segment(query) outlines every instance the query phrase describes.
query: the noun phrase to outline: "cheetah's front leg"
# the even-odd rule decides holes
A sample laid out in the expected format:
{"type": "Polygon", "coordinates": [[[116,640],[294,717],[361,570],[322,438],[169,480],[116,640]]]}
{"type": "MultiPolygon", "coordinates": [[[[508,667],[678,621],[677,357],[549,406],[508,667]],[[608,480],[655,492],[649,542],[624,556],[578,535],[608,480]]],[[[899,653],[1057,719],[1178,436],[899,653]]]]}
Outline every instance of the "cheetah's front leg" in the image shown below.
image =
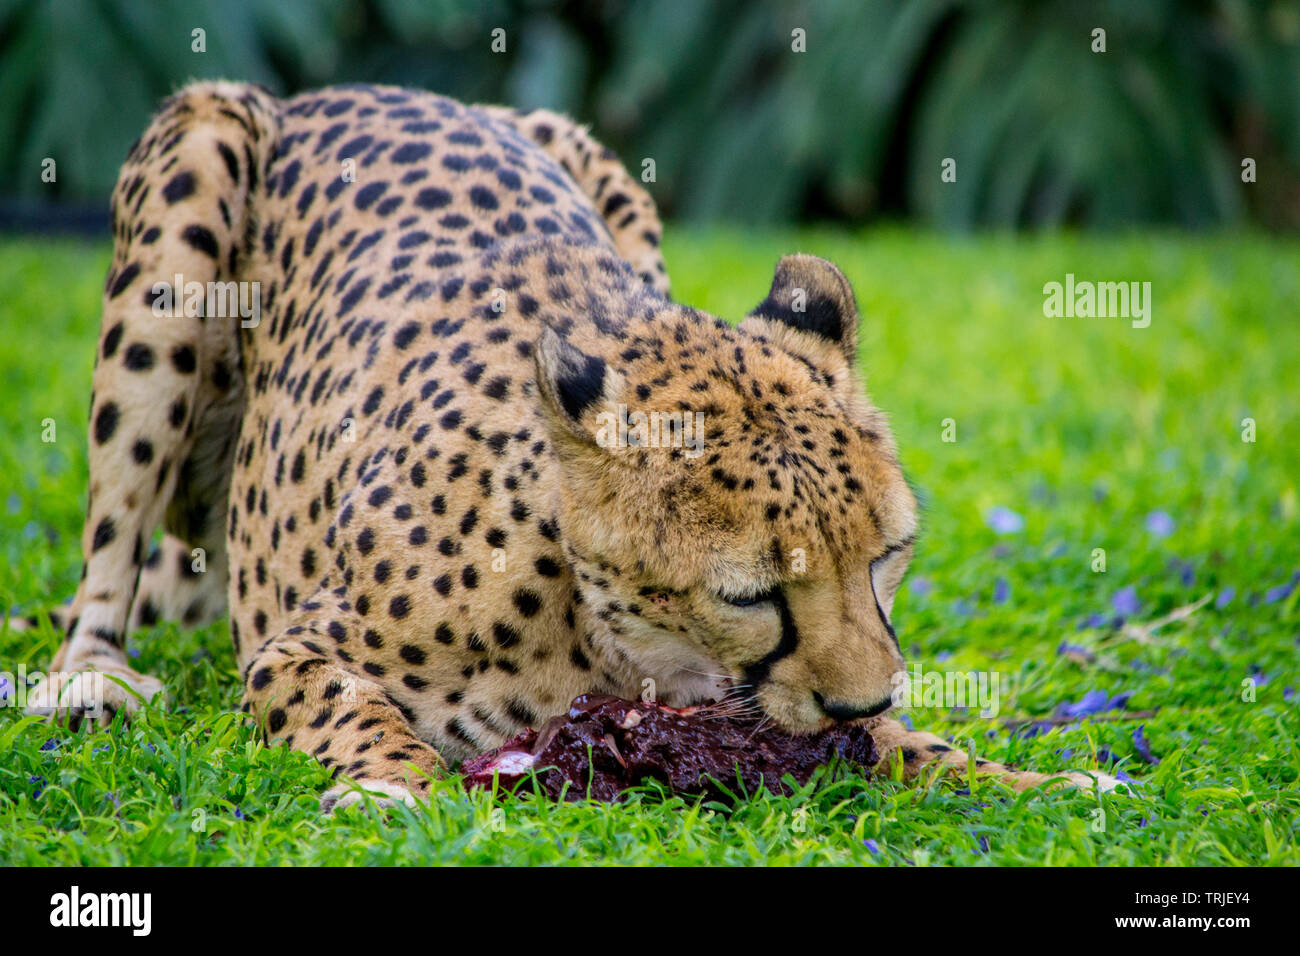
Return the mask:
{"type": "Polygon", "coordinates": [[[382,803],[412,803],[428,794],[431,779],[445,768],[437,751],[415,735],[401,706],[379,683],[342,663],[353,657],[368,634],[346,601],[324,605],[312,600],[301,605],[306,615],[262,646],[246,668],[243,710],[256,716],[270,741],[278,740],[316,757],[324,766],[334,768],[340,783],[322,796],[321,807],[325,813],[364,799],[363,790],[382,803]]]}
{"type": "MultiPolygon", "coordinates": [[[[965,752],[954,748],[937,735],[909,729],[897,720],[879,716],[868,723],[880,758],[878,766],[881,772],[887,772],[895,760],[901,760],[905,780],[917,779],[927,767],[938,765],[953,774],[965,774],[969,767],[969,757],[965,752]]],[[[1017,770],[976,757],[975,772],[981,775],[997,776],[1018,792],[1041,786],[1073,786],[1090,791],[1097,786],[1105,793],[1121,783],[1117,778],[1098,772],[1085,773],[1076,771],[1048,774],[1017,770]]]]}

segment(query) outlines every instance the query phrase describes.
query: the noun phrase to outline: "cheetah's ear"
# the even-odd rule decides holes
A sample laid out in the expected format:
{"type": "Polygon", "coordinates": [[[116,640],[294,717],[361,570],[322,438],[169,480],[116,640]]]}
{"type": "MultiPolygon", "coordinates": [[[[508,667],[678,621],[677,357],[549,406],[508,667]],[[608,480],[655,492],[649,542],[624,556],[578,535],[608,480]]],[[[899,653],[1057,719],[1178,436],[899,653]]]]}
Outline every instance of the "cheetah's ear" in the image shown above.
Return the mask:
{"type": "Polygon", "coordinates": [[[780,323],[836,344],[852,368],[856,362],[857,335],[860,318],[853,291],[847,279],[839,269],[827,260],[806,253],[784,256],[777,264],[772,285],[767,297],[751,312],[749,319],[763,319],[780,323]]]}
{"type": "Polygon", "coordinates": [[[585,443],[595,444],[595,435],[581,423],[584,413],[610,403],[609,398],[621,384],[621,376],[600,357],[587,354],[570,344],[549,326],[541,335],[536,348],[536,379],[543,406],[552,423],[585,443]]]}

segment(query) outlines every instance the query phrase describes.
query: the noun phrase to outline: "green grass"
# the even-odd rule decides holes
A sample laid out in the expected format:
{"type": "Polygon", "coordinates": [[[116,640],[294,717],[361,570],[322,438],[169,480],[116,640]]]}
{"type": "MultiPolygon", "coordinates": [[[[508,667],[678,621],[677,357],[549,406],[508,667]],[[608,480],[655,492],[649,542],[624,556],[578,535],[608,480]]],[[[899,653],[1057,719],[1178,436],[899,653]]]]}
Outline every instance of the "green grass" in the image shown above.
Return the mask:
{"type": "MultiPolygon", "coordinates": [[[[832,257],[853,279],[863,310],[862,354],[872,396],[891,415],[909,475],[924,503],[924,536],[894,613],[904,648],[926,668],[997,671],[1003,686],[996,720],[942,708],[914,709],[911,719],[989,757],[1040,770],[1117,768],[1142,781],[1131,793],[1012,794],[993,782],[904,784],[851,776],[808,787],[788,799],[764,795],[727,806],[642,795],[626,806],[555,805],[527,797],[496,812],[488,795],[463,796],[454,778],[439,784],[429,807],[386,813],[362,806],[322,820],[316,806],[327,776],[307,755],[264,747],[234,714],[238,684],[224,622],[193,633],[166,624],[133,636],[137,667],[166,678],[173,703],[99,735],[76,734],[0,709],[0,862],[28,864],[546,863],[577,860],[630,863],[1297,864],[1298,701],[1285,692],[1297,679],[1300,589],[1282,590],[1300,566],[1297,526],[1300,245],[1247,236],[951,239],[890,232],[869,234],[688,232],[672,234],[667,251],[677,297],[735,320],[764,296],[777,255],[798,249],[832,257]],[[1042,286],[1071,272],[1081,279],[1152,281],[1152,327],[1134,330],[1125,319],[1044,318],[1042,286]],[[1132,692],[1126,709],[1029,739],[1012,733],[1008,721],[1043,716],[1091,691],[1132,692]],[[1131,586],[1140,605],[1130,623],[1145,624],[1203,597],[1235,588],[1235,598],[1149,632],[1080,625],[1131,586]],[[1022,532],[997,535],[985,519],[999,505],[1024,517],[1022,532]],[[1142,762],[1132,735],[1140,723],[1160,765],[1142,762]],[[1160,510],[1173,520],[1167,537],[1147,530],[1148,515],[1160,510]],[[1243,700],[1243,680],[1262,673],[1253,701],[1243,700]],[[1256,421],[1256,442],[1241,441],[1245,417],[1256,421]],[[1096,548],[1106,549],[1106,572],[1091,570],[1096,548]],[[943,420],[955,420],[956,442],[942,441],[943,420]]],[[[40,607],[71,595],[79,573],[78,541],[85,494],[85,414],[107,247],[11,241],[0,243],[0,606],[40,607]],[[42,443],[43,420],[56,422],[57,441],[42,443]]],[[[56,634],[17,635],[0,629],[0,671],[48,666],[56,634]]]]}

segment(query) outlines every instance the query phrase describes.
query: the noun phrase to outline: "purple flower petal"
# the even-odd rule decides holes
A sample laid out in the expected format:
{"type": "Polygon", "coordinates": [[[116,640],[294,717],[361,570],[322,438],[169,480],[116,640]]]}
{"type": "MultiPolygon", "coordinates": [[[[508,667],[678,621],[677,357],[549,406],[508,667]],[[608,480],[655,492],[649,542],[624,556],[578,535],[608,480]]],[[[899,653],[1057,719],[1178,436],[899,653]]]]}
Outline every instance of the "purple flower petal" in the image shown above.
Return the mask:
{"type": "Polygon", "coordinates": [[[1130,691],[1118,693],[1109,700],[1106,710],[1122,710],[1126,707],[1134,692],[1130,691]]]}
{"type": "Polygon", "coordinates": [[[49,752],[55,750],[59,747],[59,741],[55,738],[49,738],[38,748],[43,752],[49,752]]]}
{"type": "Polygon", "coordinates": [[[1107,708],[1110,698],[1106,692],[1101,690],[1096,690],[1087,692],[1079,702],[1063,704],[1057,708],[1057,716],[1075,718],[1091,715],[1104,712],[1107,708]]]}
{"type": "Polygon", "coordinates": [[[1134,693],[1129,691],[1110,696],[1104,690],[1094,690],[1086,693],[1082,699],[1076,703],[1063,703],[1056,708],[1056,717],[1082,718],[1115,710],[1123,710],[1134,693]]]}
{"type": "Polygon", "coordinates": [[[1135,749],[1140,757],[1149,764],[1156,765],[1160,764],[1160,759],[1152,754],[1149,742],[1145,736],[1144,731],[1144,724],[1140,724],[1133,732],[1132,737],[1135,749]]]}
{"type": "Polygon", "coordinates": [[[1051,731],[1054,725],[1046,721],[1036,721],[1021,726],[1015,731],[1015,735],[1024,739],[1032,739],[1038,736],[1043,735],[1051,731]]]}
{"type": "Polygon", "coordinates": [[[913,577],[909,583],[909,589],[911,593],[918,597],[923,597],[927,596],[932,592],[933,588],[931,581],[925,577],[913,577]]]}
{"type": "Polygon", "coordinates": [[[1079,625],[1079,629],[1098,629],[1106,626],[1109,620],[1104,614],[1093,614],[1085,618],[1083,622],[1079,625]]]}
{"type": "Polygon", "coordinates": [[[1112,607],[1117,615],[1128,617],[1137,614],[1140,606],[1135,587],[1129,586],[1117,591],[1112,600],[1112,607]]]}
{"type": "Polygon", "coordinates": [[[1010,595],[1010,587],[1006,579],[1001,577],[996,580],[994,590],[993,599],[993,603],[998,604],[1002,604],[1006,602],[1010,595]]]}
{"type": "Polygon", "coordinates": [[[1227,606],[1236,596],[1236,591],[1235,587],[1229,586],[1221,590],[1216,598],[1215,605],[1217,609],[1221,609],[1227,606]]]}
{"type": "Polygon", "coordinates": [[[1291,580],[1284,584],[1273,587],[1266,591],[1263,597],[1263,602],[1267,604],[1271,604],[1285,599],[1291,595],[1296,585],[1296,579],[1294,576],[1291,580]]]}
{"type": "Polygon", "coordinates": [[[1283,699],[1289,702],[1294,699],[1295,693],[1295,688],[1291,685],[1287,685],[1283,691],[1283,699]]]}
{"type": "Polygon", "coordinates": [[[867,838],[863,840],[864,846],[874,855],[880,855],[881,851],[879,846],[875,839],[867,838]]]}
{"type": "Polygon", "coordinates": [[[1148,514],[1145,522],[1146,530],[1155,537],[1164,538],[1173,533],[1175,526],[1173,518],[1166,512],[1162,510],[1155,510],[1148,514]]]}
{"type": "Polygon", "coordinates": [[[1022,531],[1025,524],[1023,516],[1002,506],[997,506],[986,512],[986,521],[989,527],[998,534],[1014,534],[1022,531]]]}

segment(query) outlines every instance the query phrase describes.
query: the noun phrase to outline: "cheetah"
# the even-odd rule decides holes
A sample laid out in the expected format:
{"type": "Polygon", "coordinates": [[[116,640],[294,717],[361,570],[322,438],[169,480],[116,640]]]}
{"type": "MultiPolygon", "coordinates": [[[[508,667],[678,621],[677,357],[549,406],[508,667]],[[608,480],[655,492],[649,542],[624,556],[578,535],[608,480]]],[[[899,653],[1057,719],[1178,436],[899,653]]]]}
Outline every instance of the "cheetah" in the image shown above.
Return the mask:
{"type": "MultiPolygon", "coordinates": [[[[770,288],[738,327],[670,299],[657,211],[645,188],[582,127],[554,112],[465,105],[430,93],[372,85],[339,86],[282,100],[254,85],[202,81],[168,98],[126,158],[112,198],[113,259],[106,282],[91,405],[83,577],[65,616],[66,636],[32,708],[66,718],[92,682],[104,715],[133,710],[162,693],[163,683],[128,666],[124,641],[131,628],[172,617],[196,625],[228,612],[248,713],[268,738],[313,755],[336,774],[325,811],[373,794],[410,804],[451,766],[559,713],[580,693],[653,694],[676,707],[731,695],[790,732],[812,732],[838,721],[869,721],[879,750],[910,779],[931,763],[962,772],[968,755],[886,716],[903,657],[889,616],[918,534],[918,512],[885,417],[867,398],[857,365],[858,309],[848,279],[829,261],[798,253],[778,261],[770,288]],[[253,319],[208,295],[175,307],[190,285],[256,291],[253,319]],[[646,439],[646,417],[668,426],[646,439]]],[[[1021,790],[1056,779],[979,760],[977,771],[1003,775],[1021,790]]],[[[1094,778],[1074,772],[1065,781],[1093,787],[1094,778]]]]}

